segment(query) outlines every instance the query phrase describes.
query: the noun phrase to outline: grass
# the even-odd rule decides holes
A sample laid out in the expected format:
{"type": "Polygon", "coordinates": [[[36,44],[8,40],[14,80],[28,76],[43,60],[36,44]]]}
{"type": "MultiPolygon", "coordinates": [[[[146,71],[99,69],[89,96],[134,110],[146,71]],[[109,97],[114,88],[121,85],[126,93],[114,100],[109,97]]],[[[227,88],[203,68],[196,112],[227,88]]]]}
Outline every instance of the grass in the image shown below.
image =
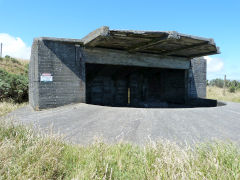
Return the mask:
{"type": "Polygon", "coordinates": [[[240,102],[240,90],[239,90],[234,93],[230,93],[228,89],[226,89],[225,94],[224,96],[223,90],[224,92],[223,88],[214,87],[212,86],[208,86],[207,89],[207,98],[211,99],[215,99],[224,101],[239,102],[240,102]]]}
{"type": "MultiPolygon", "coordinates": [[[[188,146],[180,146],[172,142],[166,141],[150,142],[144,146],[138,146],[127,143],[108,144],[98,141],[92,144],[85,146],[75,145],[64,142],[61,138],[51,135],[45,135],[41,133],[34,133],[31,129],[21,125],[17,125],[5,120],[0,120],[0,179],[95,179],[188,179],[240,179],[240,147],[234,143],[217,141],[209,143],[199,144],[192,148],[188,146]]],[[[3,103],[0,107],[0,111],[8,112],[16,108],[16,105],[9,105],[5,107],[3,103]]]]}
{"type": "Polygon", "coordinates": [[[11,102],[0,102],[0,116],[2,116],[16,109],[25,105],[25,103],[20,104],[16,104],[11,102]]]}
{"type": "Polygon", "coordinates": [[[0,58],[0,69],[3,69],[8,72],[13,74],[22,75],[26,75],[28,72],[28,67],[29,61],[27,60],[11,58],[12,57],[7,57],[9,58],[0,58]]]}

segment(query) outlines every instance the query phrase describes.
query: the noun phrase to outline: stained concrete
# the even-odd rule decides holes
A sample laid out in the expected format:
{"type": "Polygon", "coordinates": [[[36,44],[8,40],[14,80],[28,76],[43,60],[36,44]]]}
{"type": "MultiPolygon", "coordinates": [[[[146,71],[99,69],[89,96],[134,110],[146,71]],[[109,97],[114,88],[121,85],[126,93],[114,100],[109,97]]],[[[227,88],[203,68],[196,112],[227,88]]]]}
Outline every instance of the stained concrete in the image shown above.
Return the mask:
{"type": "MultiPolygon", "coordinates": [[[[96,64],[116,66],[125,66],[125,73],[129,67],[137,66],[137,67],[170,69],[179,70],[184,70],[184,83],[179,88],[178,79],[178,75],[171,76],[165,75],[164,80],[169,83],[152,83],[166,90],[167,93],[161,93],[161,89],[150,87],[148,90],[167,95],[164,97],[153,97],[154,101],[162,103],[179,103],[179,98],[181,99],[181,103],[186,104],[193,98],[205,98],[206,94],[206,61],[203,56],[220,53],[219,49],[216,45],[213,39],[199,37],[178,33],[174,31],[143,31],[121,30],[112,30],[107,27],[102,27],[92,32],[82,39],[51,38],[47,37],[35,38],[33,42],[29,67],[29,101],[31,105],[35,110],[52,108],[75,103],[85,103],[89,98],[85,96],[90,93],[86,89],[89,84],[86,82],[87,70],[87,64],[96,64]],[[161,87],[161,84],[166,87],[161,87]]],[[[137,101],[142,101],[140,94],[144,97],[143,93],[138,93],[138,91],[145,91],[140,84],[145,81],[147,85],[147,77],[135,75],[135,80],[129,81],[128,88],[130,88],[130,97],[134,97],[133,107],[137,105],[137,101]]],[[[107,103],[94,103],[99,101],[99,97],[93,96],[93,104],[100,104],[117,106],[120,101],[116,102],[113,98],[107,98],[107,103]]],[[[93,91],[99,96],[98,91],[102,91],[102,86],[94,83],[93,91]]],[[[115,94],[119,94],[114,87],[110,85],[107,89],[115,94]]],[[[95,71],[98,76],[103,72],[96,68],[95,71]]],[[[121,79],[122,73],[116,74],[116,79],[121,79]]],[[[123,95],[128,93],[125,86],[122,90],[123,95]]],[[[109,97],[107,92],[103,92],[101,96],[109,97]]],[[[111,84],[111,78],[108,76],[109,81],[103,81],[111,84]]],[[[98,79],[97,84],[101,81],[101,77],[95,77],[98,79]]],[[[151,101],[149,103],[156,103],[151,101]]]]}
{"type": "Polygon", "coordinates": [[[182,143],[190,143],[215,139],[230,140],[240,142],[240,103],[229,103],[225,106],[206,108],[190,108],[168,109],[163,109],[157,108],[153,109],[137,108],[125,108],[90,105],[82,103],[41,111],[34,111],[30,106],[26,106],[17,110],[7,116],[17,121],[26,124],[33,124],[38,126],[44,130],[52,128],[54,132],[63,134],[66,139],[76,143],[85,144],[93,141],[93,137],[102,137],[108,142],[116,142],[120,140],[130,141],[137,144],[141,144],[145,142],[150,138],[154,140],[161,138],[182,143]]]}

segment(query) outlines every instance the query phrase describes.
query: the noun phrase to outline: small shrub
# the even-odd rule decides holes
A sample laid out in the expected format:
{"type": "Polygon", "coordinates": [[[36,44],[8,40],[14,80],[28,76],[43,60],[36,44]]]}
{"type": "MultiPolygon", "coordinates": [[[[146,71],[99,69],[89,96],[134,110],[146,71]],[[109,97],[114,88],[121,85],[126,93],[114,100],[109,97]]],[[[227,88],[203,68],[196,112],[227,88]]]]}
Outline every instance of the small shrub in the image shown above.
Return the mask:
{"type": "Polygon", "coordinates": [[[28,100],[28,79],[27,75],[20,75],[8,73],[7,71],[0,69],[0,100],[2,101],[7,99],[7,100],[11,99],[15,102],[19,103],[24,102],[28,100]]]}
{"type": "Polygon", "coordinates": [[[8,55],[5,56],[6,59],[10,59],[11,57],[8,55]]]}
{"type": "Polygon", "coordinates": [[[224,80],[220,79],[214,79],[210,81],[209,84],[209,85],[214,86],[221,88],[223,88],[224,84],[224,80]]]}
{"type": "Polygon", "coordinates": [[[229,92],[234,93],[236,92],[236,87],[235,86],[231,86],[229,89],[229,92]]]}

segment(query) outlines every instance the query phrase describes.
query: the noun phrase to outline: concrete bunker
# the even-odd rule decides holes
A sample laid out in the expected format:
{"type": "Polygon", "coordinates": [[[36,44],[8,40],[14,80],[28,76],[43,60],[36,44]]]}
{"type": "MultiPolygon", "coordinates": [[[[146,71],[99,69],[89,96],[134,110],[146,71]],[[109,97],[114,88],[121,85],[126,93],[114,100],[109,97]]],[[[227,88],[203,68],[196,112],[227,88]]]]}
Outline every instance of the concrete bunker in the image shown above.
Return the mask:
{"type": "Polygon", "coordinates": [[[101,27],[88,35],[82,39],[73,39],[51,38],[42,37],[34,39],[31,56],[29,76],[30,82],[29,95],[30,103],[34,109],[41,109],[54,107],[79,102],[99,105],[114,106],[139,107],[186,107],[209,106],[217,106],[217,101],[204,99],[206,96],[206,61],[202,56],[220,53],[212,39],[204,38],[181,34],[173,31],[168,32],[156,31],[137,31],[111,30],[107,27],[101,27]]]}

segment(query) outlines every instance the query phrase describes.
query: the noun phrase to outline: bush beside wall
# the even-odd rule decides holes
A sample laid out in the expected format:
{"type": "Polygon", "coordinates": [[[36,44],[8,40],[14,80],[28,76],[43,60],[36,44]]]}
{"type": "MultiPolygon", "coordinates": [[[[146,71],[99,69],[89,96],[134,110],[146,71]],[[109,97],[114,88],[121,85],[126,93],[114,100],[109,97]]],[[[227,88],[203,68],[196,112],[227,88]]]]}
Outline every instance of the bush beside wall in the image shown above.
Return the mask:
{"type": "Polygon", "coordinates": [[[7,101],[11,100],[17,103],[20,103],[28,101],[28,63],[23,63],[15,59],[8,56],[4,57],[6,58],[1,58],[0,61],[0,101],[7,101]]]}

